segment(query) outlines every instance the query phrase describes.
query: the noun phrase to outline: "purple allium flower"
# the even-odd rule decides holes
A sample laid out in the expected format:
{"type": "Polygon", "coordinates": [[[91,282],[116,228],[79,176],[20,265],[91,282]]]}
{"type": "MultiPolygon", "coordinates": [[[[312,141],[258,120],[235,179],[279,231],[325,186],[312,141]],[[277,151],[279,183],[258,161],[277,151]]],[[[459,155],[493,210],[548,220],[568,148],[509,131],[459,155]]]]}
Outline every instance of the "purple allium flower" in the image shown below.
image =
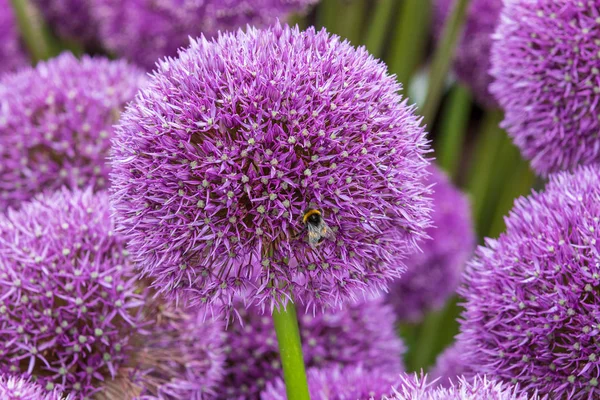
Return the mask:
{"type": "Polygon", "coordinates": [[[490,89],[505,112],[503,124],[524,156],[531,161],[533,168],[542,175],[561,170],[571,170],[579,164],[590,164],[600,161],[598,134],[600,130],[600,0],[577,1],[565,0],[548,1],[534,0],[514,0],[506,2],[494,39],[492,50],[492,74],[495,80],[490,89]]]}
{"type": "Polygon", "coordinates": [[[432,216],[433,226],[426,230],[430,238],[420,242],[422,251],[415,253],[405,261],[408,270],[391,285],[387,300],[394,306],[398,319],[402,321],[419,322],[428,311],[440,309],[449,297],[454,293],[459,283],[464,266],[475,246],[475,237],[469,201],[465,195],[451,183],[443,171],[433,165],[428,168],[431,174],[426,180],[427,185],[433,185],[433,211],[432,216]]]}
{"type": "Polygon", "coordinates": [[[165,400],[186,399],[201,399],[205,393],[211,393],[222,374],[223,357],[219,352],[222,330],[219,324],[206,325],[194,314],[181,314],[165,306],[160,307],[136,276],[122,237],[115,234],[106,193],[93,194],[91,190],[70,192],[64,189],[56,193],[41,195],[32,201],[24,203],[19,211],[11,209],[0,220],[0,372],[35,378],[44,389],[73,393],[74,399],[84,399],[91,395],[103,400],[127,399],[137,395],[165,400]]]}
{"type": "MultiPolygon", "coordinates": [[[[358,303],[346,305],[343,309],[315,315],[309,313],[299,314],[299,323],[305,361],[307,368],[334,365],[355,365],[360,364],[366,369],[381,368],[396,374],[402,370],[402,356],[405,350],[404,345],[395,332],[395,320],[392,308],[379,299],[373,299],[358,303]]],[[[219,398],[240,398],[249,399],[256,398],[266,384],[281,375],[280,358],[272,318],[261,313],[255,307],[247,310],[239,306],[240,317],[243,325],[236,319],[228,328],[226,342],[226,375],[219,398]]]]}
{"type": "Polygon", "coordinates": [[[95,13],[99,22],[101,39],[108,49],[148,69],[154,68],[158,60],[166,56],[176,56],[178,49],[189,46],[189,38],[203,35],[207,37],[215,36],[218,31],[234,31],[247,25],[262,26],[274,23],[279,18],[285,19],[292,12],[305,10],[319,0],[206,0],[202,1],[168,0],[157,1],[153,0],[95,0],[95,13]]]}
{"type": "Polygon", "coordinates": [[[79,61],[72,54],[66,53],[54,59],[3,77],[0,81],[0,210],[10,206],[15,207],[42,190],[55,190],[64,185],[74,188],[92,185],[97,189],[107,186],[109,166],[105,163],[113,130],[112,126],[118,119],[121,111],[144,81],[143,73],[121,61],[85,57],[79,61]]]}
{"type": "Polygon", "coordinates": [[[28,64],[27,56],[22,47],[20,41],[19,31],[15,17],[9,0],[0,0],[0,74],[13,71],[28,64]]]}
{"type": "Polygon", "coordinates": [[[0,399],[7,400],[63,400],[64,398],[56,390],[50,391],[45,390],[36,383],[31,382],[19,377],[7,375],[0,375],[0,399]]]}
{"type": "MultiPolygon", "coordinates": [[[[398,385],[401,381],[397,373],[391,373],[381,370],[368,370],[359,365],[343,367],[338,364],[328,368],[322,369],[313,368],[308,370],[307,374],[310,396],[312,400],[355,400],[380,399],[385,396],[393,394],[393,388],[398,385]]],[[[280,378],[268,385],[266,390],[261,394],[261,400],[287,400],[284,381],[280,378]]]]}
{"type": "Polygon", "coordinates": [[[461,342],[455,342],[441,353],[437,358],[435,366],[431,370],[430,375],[433,379],[437,379],[437,383],[445,387],[449,387],[452,382],[456,382],[457,378],[460,377],[470,378],[476,374],[472,369],[465,356],[467,354],[461,342]]]}
{"type": "Polygon", "coordinates": [[[595,167],[579,167],[574,174],[562,173],[551,175],[545,191],[516,200],[514,208],[506,219],[507,230],[497,239],[487,239],[485,247],[478,248],[475,257],[468,264],[459,293],[466,299],[459,339],[464,341],[465,354],[474,370],[504,380],[518,383],[522,388],[551,394],[557,398],[587,399],[600,396],[598,381],[600,374],[600,346],[597,340],[600,310],[600,295],[597,288],[600,284],[600,171],[595,167]]]}
{"type": "Polygon", "coordinates": [[[273,305],[290,297],[311,306],[337,305],[363,291],[380,289],[404,270],[402,259],[415,250],[429,223],[430,200],[425,182],[428,146],[420,120],[397,92],[401,88],[382,63],[322,29],[318,34],[312,27],[305,32],[279,24],[269,29],[220,35],[216,41],[198,39],[176,59],[164,60],[150,82],[123,115],[114,143],[113,199],[131,247],[141,262],[143,273],[153,278],[158,291],[208,306],[223,305],[230,309],[235,295],[250,303],[273,305]],[[308,208],[320,209],[329,232],[319,247],[310,247],[302,217],[308,208]]]}
{"type": "Polygon", "coordinates": [[[427,382],[427,376],[419,377],[415,374],[411,376],[406,374],[400,376],[401,383],[391,399],[386,397],[387,400],[538,400],[539,398],[535,393],[530,397],[516,386],[512,386],[480,375],[475,376],[472,381],[468,381],[460,377],[456,383],[447,388],[439,387],[434,387],[434,384],[427,382]]]}
{"type": "MultiPolygon", "coordinates": [[[[499,17],[502,7],[502,0],[472,0],[469,6],[462,36],[457,48],[453,68],[459,80],[463,82],[469,86],[478,102],[488,107],[494,107],[496,103],[488,88],[493,80],[489,73],[490,65],[490,56],[492,44],[492,36],[499,21],[499,17]]],[[[436,0],[434,10],[436,36],[441,37],[445,22],[450,15],[457,0],[436,0]]]]}
{"type": "Polygon", "coordinates": [[[98,24],[94,15],[92,5],[99,0],[33,0],[33,3],[39,8],[48,24],[59,37],[88,45],[98,46],[98,24]]]}

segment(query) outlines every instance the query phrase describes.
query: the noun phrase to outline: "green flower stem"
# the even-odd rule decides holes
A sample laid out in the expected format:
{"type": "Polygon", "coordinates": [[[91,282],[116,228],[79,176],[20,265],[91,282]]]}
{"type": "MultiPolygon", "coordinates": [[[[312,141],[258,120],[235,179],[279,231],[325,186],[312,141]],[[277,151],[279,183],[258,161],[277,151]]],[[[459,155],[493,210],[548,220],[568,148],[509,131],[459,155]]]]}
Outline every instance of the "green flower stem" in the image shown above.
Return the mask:
{"type": "Polygon", "coordinates": [[[17,20],[21,35],[28,49],[32,63],[34,64],[41,60],[45,60],[57,54],[58,52],[55,45],[52,40],[49,31],[40,15],[38,10],[33,7],[29,0],[10,0],[17,20]]]}
{"type": "Polygon", "coordinates": [[[424,123],[429,127],[433,122],[442,97],[447,74],[454,54],[466,15],[467,8],[469,4],[469,0],[457,0],[452,12],[445,24],[442,36],[434,52],[432,61],[427,94],[425,103],[422,109],[422,114],[424,117],[424,123]]]}
{"type": "Polygon", "coordinates": [[[368,29],[365,38],[364,43],[369,52],[374,56],[378,58],[381,58],[386,37],[392,18],[394,7],[396,0],[379,0],[375,6],[373,14],[368,23],[368,29]]]}
{"type": "Polygon", "coordinates": [[[404,85],[405,91],[409,84],[410,79],[421,62],[424,57],[429,34],[430,4],[430,0],[404,0],[400,8],[390,51],[392,52],[387,58],[387,60],[390,72],[397,75],[397,80],[404,85]]]}
{"type": "Polygon", "coordinates": [[[358,45],[360,40],[363,26],[363,17],[366,13],[367,4],[366,0],[323,0],[320,5],[318,11],[318,18],[319,25],[326,28],[328,32],[336,34],[350,41],[354,46],[358,45]]]}
{"type": "Polygon", "coordinates": [[[414,371],[424,370],[432,364],[435,358],[435,344],[438,338],[439,333],[439,329],[443,320],[443,310],[438,311],[430,311],[425,317],[419,329],[419,334],[410,367],[414,371]]]}
{"type": "Polygon", "coordinates": [[[448,103],[445,107],[442,117],[441,124],[440,135],[436,152],[436,157],[441,168],[447,172],[451,179],[455,180],[460,162],[461,151],[468,125],[471,109],[471,96],[468,90],[462,85],[457,85],[452,89],[448,103]]]}
{"type": "Polygon", "coordinates": [[[304,363],[296,310],[293,303],[289,302],[285,309],[281,306],[273,311],[273,317],[280,353],[286,387],[287,400],[310,400],[306,374],[304,363]]]}

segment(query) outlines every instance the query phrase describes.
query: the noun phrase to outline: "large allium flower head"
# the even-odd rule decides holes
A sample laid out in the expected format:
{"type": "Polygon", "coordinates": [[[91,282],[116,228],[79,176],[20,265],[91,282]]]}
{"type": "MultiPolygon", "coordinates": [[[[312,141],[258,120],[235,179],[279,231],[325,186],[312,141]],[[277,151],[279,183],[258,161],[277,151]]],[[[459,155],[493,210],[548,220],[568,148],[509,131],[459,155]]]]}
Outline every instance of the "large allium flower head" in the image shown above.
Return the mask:
{"type": "Polygon", "coordinates": [[[516,386],[509,385],[477,374],[473,379],[469,381],[463,378],[458,378],[458,380],[448,388],[438,387],[434,387],[433,382],[428,384],[426,376],[419,377],[415,374],[411,375],[403,374],[400,378],[401,383],[392,398],[386,398],[386,400],[540,400],[537,394],[529,395],[521,390],[516,386]]]}
{"type": "MultiPolygon", "coordinates": [[[[353,304],[348,304],[344,309],[315,315],[311,313],[299,314],[299,322],[306,367],[323,367],[331,365],[351,366],[361,364],[367,370],[380,368],[395,374],[402,370],[401,358],[406,348],[395,333],[395,320],[393,310],[380,299],[375,299],[353,304]]],[[[246,310],[240,307],[241,324],[237,319],[228,328],[226,343],[226,377],[222,386],[223,391],[220,398],[256,398],[266,384],[281,375],[280,358],[272,319],[253,308],[246,310]]]]}
{"type": "Polygon", "coordinates": [[[524,156],[531,161],[533,168],[542,175],[561,170],[571,170],[579,164],[590,164],[600,161],[598,133],[600,129],[600,113],[598,109],[600,98],[600,0],[578,1],[563,0],[551,1],[529,0],[513,0],[507,2],[494,38],[492,53],[492,75],[496,78],[490,89],[506,113],[503,124],[524,156]]]}
{"type": "Polygon", "coordinates": [[[63,400],[64,398],[56,390],[48,391],[37,384],[29,381],[22,378],[8,375],[0,375],[0,399],[7,400],[63,400]]]}
{"type": "MultiPolygon", "coordinates": [[[[393,388],[401,382],[397,373],[392,373],[382,370],[368,370],[359,365],[343,367],[336,365],[330,367],[322,369],[313,368],[308,370],[307,374],[310,396],[312,400],[340,400],[363,399],[380,399],[393,393],[393,388]]],[[[261,395],[261,400],[287,400],[283,379],[279,378],[269,385],[261,395]]]]}
{"type": "Polygon", "coordinates": [[[164,60],[146,87],[123,115],[114,142],[113,198],[123,231],[127,233],[133,253],[140,259],[144,274],[153,277],[157,290],[211,307],[219,304],[231,307],[233,295],[242,296],[246,302],[272,305],[279,301],[286,302],[289,295],[310,307],[338,304],[362,291],[380,289],[403,271],[402,259],[415,249],[429,223],[430,200],[425,182],[428,145],[419,119],[397,92],[400,88],[381,62],[324,31],[303,31],[278,24],[270,29],[224,34],[213,41],[198,39],[176,59],[164,60]],[[322,210],[322,219],[333,232],[316,248],[308,244],[303,215],[310,208],[322,210]]]}
{"type": "Polygon", "coordinates": [[[71,193],[65,189],[50,195],[41,196],[31,202],[24,203],[20,211],[9,209],[7,215],[0,218],[0,355],[0,372],[30,376],[48,390],[55,388],[61,391],[79,393],[83,397],[93,393],[98,385],[99,377],[110,378],[124,361],[132,332],[139,328],[141,319],[136,310],[142,303],[142,297],[135,293],[133,268],[128,260],[124,241],[114,233],[106,194],[93,195],[91,190],[71,193]]]}
{"type": "Polygon", "coordinates": [[[98,46],[98,24],[94,14],[92,6],[97,0],[33,0],[33,2],[39,9],[52,30],[61,38],[81,43],[85,45],[98,46]]]}
{"type": "Polygon", "coordinates": [[[459,340],[464,340],[469,362],[474,370],[507,381],[514,381],[526,389],[574,399],[593,398],[600,395],[599,381],[600,347],[597,340],[600,296],[596,289],[600,283],[600,173],[597,167],[579,167],[574,174],[560,173],[552,175],[544,191],[517,200],[511,213],[506,219],[507,231],[496,240],[488,239],[485,246],[479,248],[467,267],[464,282],[459,291],[466,300],[459,340]]]}
{"type": "Polygon", "coordinates": [[[448,387],[460,377],[470,378],[476,374],[472,371],[471,366],[465,356],[468,353],[460,342],[456,342],[444,350],[437,358],[435,366],[431,370],[430,375],[433,379],[437,379],[437,383],[445,387],[448,387]]]}
{"type": "Polygon", "coordinates": [[[85,56],[80,61],[68,52],[54,59],[3,77],[0,81],[0,210],[10,206],[17,207],[21,202],[29,199],[38,192],[44,190],[55,190],[64,185],[74,188],[93,185],[97,190],[108,185],[108,167],[106,163],[113,127],[126,103],[131,99],[144,80],[143,73],[123,62],[85,56]]]}
{"type": "MultiPolygon", "coordinates": [[[[493,80],[489,73],[492,42],[492,36],[498,23],[502,5],[502,0],[472,0],[469,6],[462,36],[456,50],[453,69],[459,80],[468,85],[476,98],[482,105],[492,107],[496,105],[496,101],[489,91],[489,85],[493,80]]],[[[434,11],[436,36],[441,37],[445,22],[450,15],[457,0],[436,0],[434,11]]]]}
{"type": "Polygon", "coordinates": [[[403,321],[418,322],[428,311],[441,308],[458,286],[463,269],[475,246],[475,237],[469,201],[465,195],[451,183],[445,173],[433,165],[428,168],[431,174],[427,179],[427,184],[433,186],[433,209],[432,216],[433,226],[427,229],[428,238],[420,243],[421,251],[415,253],[406,260],[407,270],[400,278],[390,285],[388,300],[394,307],[399,320],[403,321]]]}
{"type": "Polygon", "coordinates": [[[175,56],[179,48],[189,46],[189,38],[203,35],[207,37],[215,36],[218,31],[233,31],[248,25],[261,26],[273,23],[279,18],[285,19],[290,13],[304,10],[319,0],[207,0],[203,1],[163,0],[159,2],[148,0],[96,0],[94,6],[96,17],[99,23],[102,41],[108,49],[148,69],[153,69],[158,60],[166,56],[175,56]]]}
{"type": "Polygon", "coordinates": [[[13,71],[28,64],[26,55],[21,46],[17,22],[15,17],[9,0],[0,0],[0,73],[13,71]]]}

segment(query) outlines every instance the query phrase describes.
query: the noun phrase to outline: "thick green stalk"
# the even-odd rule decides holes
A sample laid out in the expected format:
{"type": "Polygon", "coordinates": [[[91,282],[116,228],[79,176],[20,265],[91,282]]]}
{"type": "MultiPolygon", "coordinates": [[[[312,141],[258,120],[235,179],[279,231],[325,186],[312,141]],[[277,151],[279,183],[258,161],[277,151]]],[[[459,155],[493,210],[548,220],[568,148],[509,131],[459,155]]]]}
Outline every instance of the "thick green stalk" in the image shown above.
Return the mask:
{"type": "Polygon", "coordinates": [[[18,24],[21,35],[29,51],[31,60],[34,64],[41,60],[44,60],[56,55],[57,52],[51,38],[48,30],[37,9],[36,10],[28,0],[11,0],[12,5],[18,24]]]}
{"type": "Polygon", "coordinates": [[[396,74],[399,82],[403,84],[406,92],[410,79],[423,59],[425,54],[429,32],[430,0],[404,0],[401,5],[397,21],[394,28],[394,34],[390,51],[391,51],[387,59],[390,72],[396,74]]]}
{"type": "Polygon", "coordinates": [[[456,179],[456,176],[460,162],[461,151],[466,133],[471,111],[471,96],[468,90],[461,85],[457,85],[452,89],[448,103],[445,107],[442,117],[441,124],[440,135],[436,152],[436,157],[441,168],[446,171],[452,179],[456,179]]]}
{"type": "Polygon", "coordinates": [[[359,44],[361,34],[363,26],[363,17],[366,12],[366,8],[367,4],[365,0],[323,0],[320,5],[318,11],[318,21],[319,25],[326,28],[330,33],[334,33],[348,40],[355,46],[359,44]]]}
{"type": "Polygon", "coordinates": [[[286,387],[287,400],[310,400],[306,374],[303,357],[296,310],[293,303],[289,302],[284,310],[283,305],[274,310],[273,317],[280,353],[286,387]]]}
{"type": "Polygon", "coordinates": [[[366,35],[364,43],[369,52],[379,59],[382,55],[387,32],[392,20],[395,0],[378,0],[373,13],[368,23],[366,35]]]}
{"type": "Polygon", "coordinates": [[[419,334],[410,367],[414,371],[424,370],[433,363],[435,356],[435,346],[438,336],[440,333],[439,329],[444,317],[443,310],[429,312],[425,317],[419,329],[419,334]]]}
{"type": "Polygon", "coordinates": [[[425,103],[422,109],[425,124],[429,126],[433,122],[443,94],[444,86],[449,68],[453,58],[455,50],[466,16],[467,8],[469,4],[469,0],[457,0],[455,4],[452,12],[445,24],[442,36],[439,41],[434,52],[430,71],[428,89],[425,103]]]}

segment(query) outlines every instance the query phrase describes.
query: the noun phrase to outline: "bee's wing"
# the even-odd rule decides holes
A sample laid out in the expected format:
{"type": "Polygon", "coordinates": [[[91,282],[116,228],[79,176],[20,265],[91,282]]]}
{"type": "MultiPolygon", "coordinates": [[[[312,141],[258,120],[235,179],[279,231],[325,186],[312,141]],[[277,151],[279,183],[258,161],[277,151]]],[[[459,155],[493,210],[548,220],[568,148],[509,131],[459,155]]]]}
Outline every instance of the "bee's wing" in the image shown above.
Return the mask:
{"type": "Polygon", "coordinates": [[[334,240],[335,238],[335,233],[327,224],[323,222],[321,227],[320,228],[320,235],[330,240],[334,240]]]}
{"type": "Polygon", "coordinates": [[[308,237],[308,241],[310,245],[314,247],[315,246],[319,244],[322,234],[321,236],[321,231],[320,227],[316,226],[311,225],[313,224],[308,224],[307,227],[308,237]]]}

